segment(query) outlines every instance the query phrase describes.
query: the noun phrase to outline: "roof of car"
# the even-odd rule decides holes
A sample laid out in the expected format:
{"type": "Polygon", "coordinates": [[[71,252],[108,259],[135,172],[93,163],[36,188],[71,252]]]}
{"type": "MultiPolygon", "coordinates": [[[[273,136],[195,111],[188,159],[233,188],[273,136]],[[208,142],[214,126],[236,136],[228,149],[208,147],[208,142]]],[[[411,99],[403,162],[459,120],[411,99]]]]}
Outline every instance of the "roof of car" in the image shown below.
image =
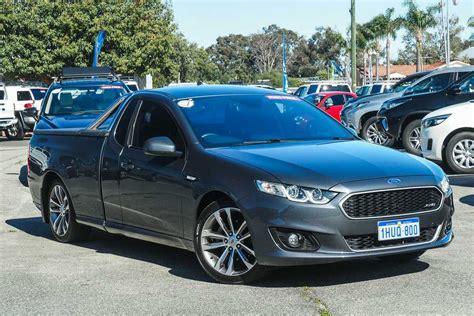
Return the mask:
{"type": "Polygon", "coordinates": [[[149,90],[148,91],[164,92],[165,93],[176,99],[190,98],[210,96],[235,95],[247,94],[258,95],[282,95],[291,96],[291,95],[281,92],[274,90],[249,86],[233,85],[195,85],[191,86],[171,86],[157,89],[149,90]]]}
{"type": "Polygon", "coordinates": [[[101,79],[83,79],[79,80],[65,80],[54,82],[51,87],[59,87],[76,86],[74,87],[81,86],[86,86],[107,85],[112,85],[123,86],[124,84],[123,82],[115,80],[101,79]]]}
{"type": "Polygon", "coordinates": [[[355,95],[355,93],[344,91],[324,91],[326,92],[321,92],[309,94],[306,96],[314,95],[318,95],[327,96],[343,94],[346,95],[355,95]]]}

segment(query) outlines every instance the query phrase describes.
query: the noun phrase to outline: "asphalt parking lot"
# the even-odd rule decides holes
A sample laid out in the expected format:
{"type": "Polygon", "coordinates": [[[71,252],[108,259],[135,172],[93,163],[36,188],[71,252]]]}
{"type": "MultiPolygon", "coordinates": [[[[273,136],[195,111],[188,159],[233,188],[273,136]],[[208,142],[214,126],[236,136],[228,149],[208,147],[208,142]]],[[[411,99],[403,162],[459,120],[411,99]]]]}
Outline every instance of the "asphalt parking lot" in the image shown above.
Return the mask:
{"type": "Polygon", "coordinates": [[[457,210],[454,217],[455,238],[450,247],[429,251],[417,261],[405,264],[385,263],[374,260],[275,270],[264,280],[249,286],[228,286],[214,283],[201,269],[193,254],[186,251],[95,231],[90,240],[75,245],[63,244],[53,241],[47,225],[42,224],[39,213],[32,204],[28,188],[23,184],[26,174],[26,158],[28,141],[10,142],[0,138],[0,314],[81,314],[100,313],[143,314],[157,313],[180,314],[230,314],[241,313],[264,314],[324,314],[328,311],[334,315],[345,314],[474,314],[474,176],[451,176],[457,210]]]}

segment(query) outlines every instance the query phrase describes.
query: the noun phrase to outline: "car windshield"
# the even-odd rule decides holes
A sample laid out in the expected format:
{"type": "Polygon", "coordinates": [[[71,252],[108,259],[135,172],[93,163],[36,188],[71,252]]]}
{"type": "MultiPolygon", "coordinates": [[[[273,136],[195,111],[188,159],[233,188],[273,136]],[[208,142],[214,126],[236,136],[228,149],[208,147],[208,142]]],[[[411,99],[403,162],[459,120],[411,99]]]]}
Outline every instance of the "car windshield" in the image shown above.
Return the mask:
{"type": "Polygon", "coordinates": [[[401,92],[416,81],[420,77],[414,77],[411,79],[405,79],[398,82],[390,89],[389,88],[389,92],[395,92],[393,93],[401,92]]]}
{"type": "Polygon", "coordinates": [[[322,86],[321,87],[321,92],[326,91],[337,91],[350,92],[348,85],[324,85],[322,86]]]}
{"type": "Polygon", "coordinates": [[[192,99],[184,99],[176,102],[187,118],[196,135],[205,148],[216,147],[291,141],[342,139],[354,139],[351,133],[330,117],[310,104],[294,96],[278,95],[237,95],[233,96],[223,96],[203,97],[192,99]]]}
{"type": "Polygon", "coordinates": [[[49,95],[46,103],[44,114],[47,115],[77,115],[93,113],[100,113],[110,106],[115,100],[127,93],[123,87],[110,85],[69,87],[54,89],[49,95]]]}

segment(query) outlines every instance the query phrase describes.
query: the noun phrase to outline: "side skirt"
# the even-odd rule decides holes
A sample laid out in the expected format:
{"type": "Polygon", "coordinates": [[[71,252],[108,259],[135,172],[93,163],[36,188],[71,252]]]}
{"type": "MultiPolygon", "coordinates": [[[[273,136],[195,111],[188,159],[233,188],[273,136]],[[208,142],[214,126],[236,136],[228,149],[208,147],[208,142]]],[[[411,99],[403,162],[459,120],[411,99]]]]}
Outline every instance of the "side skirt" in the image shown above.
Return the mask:
{"type": "Polygon", "coordinates": [[[105,221],[82,216],[77,216],[76,221],[81,224],[89,226],[105,231],[109,233],[121,235],[133,238],[178,248],[191,251],[194,251],[194,245],[192,241],[185,239],[139,228],[121,224],[108,221],[105,221]]]}

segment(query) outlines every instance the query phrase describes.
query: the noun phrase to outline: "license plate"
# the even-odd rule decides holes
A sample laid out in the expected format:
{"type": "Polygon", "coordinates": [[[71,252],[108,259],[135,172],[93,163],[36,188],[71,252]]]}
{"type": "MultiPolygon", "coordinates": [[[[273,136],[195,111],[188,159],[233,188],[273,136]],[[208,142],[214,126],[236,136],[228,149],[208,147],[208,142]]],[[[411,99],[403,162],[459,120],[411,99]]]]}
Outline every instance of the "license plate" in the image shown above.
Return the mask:
{"type": "Polygon", "coordinates": [[[419,218],[408,218],[410,219],[391,220],[378,222],[378,240],[380,241],[401,239],[406,238],[417,237],[420,235],[419,218]]]}

